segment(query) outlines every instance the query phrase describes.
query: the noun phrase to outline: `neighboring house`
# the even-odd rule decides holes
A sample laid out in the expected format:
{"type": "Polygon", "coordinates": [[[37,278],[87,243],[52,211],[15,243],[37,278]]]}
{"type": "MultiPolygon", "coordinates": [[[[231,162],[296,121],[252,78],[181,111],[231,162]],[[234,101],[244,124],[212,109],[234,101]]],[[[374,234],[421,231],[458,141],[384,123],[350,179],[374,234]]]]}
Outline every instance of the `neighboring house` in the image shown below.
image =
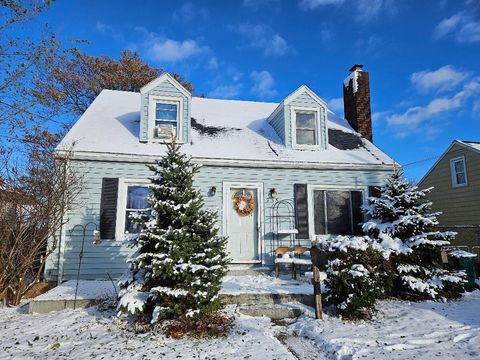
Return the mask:
{"type": "Polygon", "coordinates": [[[193,184],[202,192],[207,207],[219,209],[218,222],[222,234],[229,236],[228,247],[234,263],[273,266],[273,251],[279,245],[308,245],[315,236],[329,236],[333,234],[356,234],[362,232],[358,224],[362,219],[360,207],[374,186],[382,185],[393,169],[394,161],[372,144],[369,83],[368,73],[361,70],[362,66],[354,66],[344,83],[345,109],[348,121],[333,114],[322,99],[306,85],[302,85],[279,103],[211,99],[194,97],[167,73],[143,87],[140,93],[103,90],[65,137],[59,146],[59,153],[73,145],[72,167],[82,174],[85,187],[74,210],[68,214],[69,222],[63,231],[63,238],[58,254],[48,259],[46,278],[64,280],[76,277],[81,240],[81,231],[70,232],[74,225],[94,222],[100,230],[102,242],[99,246],[92,245],[93,224],[88,229],[81,273],[81,278],[104,278],[108,275],[119,276],[126,268],[125,260],[132,251],[122,243],[126,233],[138,231],[127,215],[133,211],[147,208],[148,178],[151,174],[146,166],[165,154],[166,144],[173,134],[182,145],[182,150],[202,166],[193,184]],[[253,199],[252,212],[242,217],[233,205],[241,194],[253,199]],[[275,204],[286,203],[286,207],[279,227],[275,204]]]}
{"type": "Polygon", "coordinates": [[[454,140],[448,148],[440,157],[419,183],[420,188],[434,187],[428,198],[433,204],[433,209],[444,213],[438,218],[441,226],[458,233],[457,237],[453,244],[457,245],[480,246],[480,142],[454,140]]]}

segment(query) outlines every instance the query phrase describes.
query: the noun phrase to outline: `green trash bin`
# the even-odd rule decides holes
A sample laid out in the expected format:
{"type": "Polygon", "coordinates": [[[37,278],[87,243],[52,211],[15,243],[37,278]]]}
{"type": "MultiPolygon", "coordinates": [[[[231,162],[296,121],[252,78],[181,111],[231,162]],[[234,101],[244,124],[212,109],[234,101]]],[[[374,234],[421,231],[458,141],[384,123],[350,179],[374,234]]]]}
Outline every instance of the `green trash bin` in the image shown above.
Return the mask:
{"type": "Polygon", "coordinates": [[[467,280],[467,290],[474,290],[476,286],[476,259],[477,255],[467,251],[459,249],[453,248],[447,252],[448,256],[448,261],[449,265],[455,269],[465,271],[467,280]]]}
{"type": "Polygon", "coordinates": [[[475,287],[476,274],[475,267],[475,257],[469,256],[471,257],[460,257],[458,258],[459,262],[459,265],[462,270],[465,270],[467,276],[468,286],[472,289],[476,288],[475,287]]]}

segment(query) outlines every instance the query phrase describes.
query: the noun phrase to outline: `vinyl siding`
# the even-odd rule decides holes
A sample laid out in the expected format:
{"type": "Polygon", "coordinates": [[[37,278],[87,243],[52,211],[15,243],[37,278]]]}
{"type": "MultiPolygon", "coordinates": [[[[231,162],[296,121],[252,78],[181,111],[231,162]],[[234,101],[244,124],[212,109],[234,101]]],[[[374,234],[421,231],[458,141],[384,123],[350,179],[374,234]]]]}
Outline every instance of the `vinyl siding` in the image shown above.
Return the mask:
{"type": "Polygon", "coordinates": [[[270,125],[273,127],[279,137],[283,140],[285,139],[285,115],[284,117],[285,110],[285,106],[281,103],[279,111],[276,113],[274,117],[269,120],[270,125]]]}
{"type": "Polygon", "coordinates": [[[433,210],[444,212],[439,218],[440,224],[445,226],[450,225],[480,225],[480,154],[464,147],[454,144],[453,146],[434,167],[427,176],[423,179],[419,185],[422,188],[434,187],[433,191],[428,195],[428,199],[433,202],[433,210]],[[463,187],[453,187],[452,184],[450,168],[450,160],[461,156],[465,157],[468,185],[463,187]]]}
{"type": "Polygon", "coordinates": [[[181,140],[183,142],[188,142],[189,140],[190,115],[191,111],[190,106],[191,106],[190,99],[180,91],[167,79],[155,87],[155,88],[141,95],[141,109],[140,132],[140,141],[144,142],[148,141],[148,116],[149,96],[152,95],[164,97],[183,98],[183,114],[181,114],[182,129],[181,140]]]}
{"type": "MultiPolygon", "coordinates": [[[[346,171],[262,168],[203,166],[197,175],[194,184],[202,193],[207,207],[218,209],[219,226],[222,227],[223,197],[223,182],[247,182],[262,183],[264,191],[264,223],[263,230],[264,248],[261,256],[266,265],[273,264],[272,251],[277,244],[272,241],[271,207],[273,203],[269,196],[270,189],[275,188],[278,194],[278,199],[293,199],[294,183],[302,183],[316,185],[335,185],[358,186],[382,185],[390,171],[370,171],[350,170],[346,171]],[[216,186],[217,191],[215,196],[208,196],[209,190],[212,186],[216,186]]],[[[68,215],[69,221],[65,228],[65,235],[62,248],[61,267],[64,279],[70,279],[75,278],[78,267],[79,252],[82,238],[80,232],[68,233],[77,224],[86,224],[92,221],[99,226],[99,217],[102,177],[114,177],[132,179],[145,179],[151,174],[145,164],[98,161],[74,161],[73,165],[77,172],[83,174],[84,189],[77,200],[73,210],[68,215]]],[[[81,270],[81,278],[88,279],[107,278],[107,273],[114,277],[120,276],[126,268],[126,261],[132,250],[123,245],[121,240],[104,240],[100,246],[93,246],[93,225],[87,232],[81,270]]],[[[57,259],[58,253],[54,253],[47,263],[46,273],[47,277],[53,279],[56,275],[57,259]]],[[[303,245],[310,245],[307,240],[303,245]]]]}

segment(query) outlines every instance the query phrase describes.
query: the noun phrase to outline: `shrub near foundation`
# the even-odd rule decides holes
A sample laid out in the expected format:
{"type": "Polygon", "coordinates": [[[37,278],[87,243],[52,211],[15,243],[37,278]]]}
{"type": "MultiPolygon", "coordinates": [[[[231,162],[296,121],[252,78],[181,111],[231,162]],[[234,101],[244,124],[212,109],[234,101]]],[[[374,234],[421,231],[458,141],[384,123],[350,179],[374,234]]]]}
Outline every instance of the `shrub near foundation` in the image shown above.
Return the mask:
{"type": "Polygon", "coordinates": [[[375,312],[376,301],[385,297],[385,288],[389,288],[391,282],[388,276],[389,262],[385,258],[381,248],[368,237],[356,237],[338,236],[332,240],[320,242],[322,249],[327,252],[328,262],[326,270],[327,274],[327,303],[335,306],[338,314],[347,319],[370,319],[375,312]]]}

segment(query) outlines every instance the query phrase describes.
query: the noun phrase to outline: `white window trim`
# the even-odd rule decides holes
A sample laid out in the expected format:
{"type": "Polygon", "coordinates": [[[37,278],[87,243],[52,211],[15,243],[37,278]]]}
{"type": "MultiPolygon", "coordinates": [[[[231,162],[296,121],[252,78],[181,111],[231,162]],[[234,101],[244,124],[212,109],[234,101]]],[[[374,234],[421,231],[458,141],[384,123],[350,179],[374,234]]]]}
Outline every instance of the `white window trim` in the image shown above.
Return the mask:
{"type": "Polygon", "coordinates": [[[154,137],[155,121],[156,115],[156,103],[160,103],[175,104],[177,105],[177,143],[183,143],[183,126],[182,121],[184,109],[183,102],[183,98],[179,97],[167,97],[155,95],[149,95],[148,100],[148,138],[150,142],[169,143],[170,141],[166,139],[159,139],[154,137]]]}
{"type": "Polygon", "coordinates": [[[119,179],[118,193],[117,204],[116,225],[116,229],[115,231],[116,235],[116,239],[122,241],[125,237],[125,217],[127,197],[127,192],[128,186],[146,186],[146,187],[151,185],[151,181],[147,179],[119,179]]]}
{"type": "Polygon", "coordinates": [[[367,200],[368,196],[368,186],[356,186],[334,185],[312,185],[308,184],[307,187],[308,214],[309,226],[309,233],[312,238],[311,241],[316,240],[318,236],[323,239],[328,239],[338,234],[315,234],[314,217],[313,191],[317,190],[336,191],[334,190],[343,191],[361,191],[363,204],[365,204],[367,200]]]}
{"type": "Polygon", "coordinates": [[[321,121],[320,120],[321,112],[319,107],[305,107],[291,106],[290,109],[291,126],[291,130],[292,148],[300,150],[320,150],[322,147],[322,143],[320,137],[321,132],[320,129],[320,125],[321,121]],[[296,139],[296,112],[313,112],[315,115],[315,133],[316,143],[315,145],[311,145],[297,144],[296,139]]]}
{"type": "Polygon", "coordinates": [[[451,177],[452,187],[456,188],[457,187],[464,187],[468,185],[468,181],[466,163],[465,158],[464,156],[461,156],[450,159],[450,169],[451,177]],[[465,177],[465,183],[463,184],[458,184],[457,181],[454,163],[462,160],[464,169],[465,177]]]}

